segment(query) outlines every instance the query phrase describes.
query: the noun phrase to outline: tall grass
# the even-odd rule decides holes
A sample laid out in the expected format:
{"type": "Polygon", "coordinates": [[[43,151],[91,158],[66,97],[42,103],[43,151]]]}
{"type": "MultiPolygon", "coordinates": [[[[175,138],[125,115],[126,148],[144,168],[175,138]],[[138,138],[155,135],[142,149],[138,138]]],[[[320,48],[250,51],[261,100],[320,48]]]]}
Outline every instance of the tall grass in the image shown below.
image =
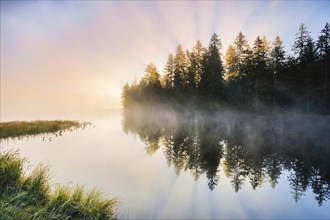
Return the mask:
{"type": "Polygon", "coordinates": [[[71,127],[79,127],[84,126],[87,124],[85,123],[81,123],[77,121],[64,120],[62,121],[58,120],[50,121],[42,121],[38,120],[40,121],[34,121],[28,122],[24,121],[2,122],[0,122],[0,139],[2,139],[10,137],[18,137],[26,135],[34,135],[44,133],[52,133],[60,131],[63,131],[70,128],[71,127]]]}
{"type": "Polygon", "coordinates": [[[22,181],[21,179],[23,171],[23,164],[25,159],[23,159],[19,157],[17,152],[10,152],[6,153],[2,153],[0,157],[0,193],[14,191],[17,187],[22,181]]]}
{"type": "Polygon", "coordinates": [[[27,159],[20,157],[18,151],[11,151],[4,153],[0,153],[0,220],[11,219],[100,219],[117,219],[116,211],[117,199],[108,199],[102,198],[101,194],[96,189],[86,192],[82,186],[71,187],[69,186],[57,186],[54,191],[51,191],[49,183],[48,167],[40,165],[28,176],[24,175],[23,166],[27,159]]]}

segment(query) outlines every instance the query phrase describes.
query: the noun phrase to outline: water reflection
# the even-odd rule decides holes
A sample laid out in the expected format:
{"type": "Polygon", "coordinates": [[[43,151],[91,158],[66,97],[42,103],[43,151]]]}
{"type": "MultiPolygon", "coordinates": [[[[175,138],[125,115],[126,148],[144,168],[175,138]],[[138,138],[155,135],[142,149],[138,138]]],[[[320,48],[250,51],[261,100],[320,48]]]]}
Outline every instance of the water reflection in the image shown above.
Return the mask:
{"type": "Polygon", "coordinates": [[[123,130],[127,133],[137,134],[144,143],[147,154],[152,155],[158,150],[162,150],[169,166],[174,166],[177,176],[183,171],[190,171],[196,181],[201,174],[206,174],[208,181],[208,187],[212,190],[218,185],[220,172],[222,168],[226,176],[220,178],[229,178],[234,189],[237,193],[245,184],[250,184],[253,189],[260,187],[264,184],[269,184],[275,189],[281,175],[286,174],[291,187],[290,192],[296,202],[302,197],[307,189],[312,189],[317,201],[320,206],[330,198],[330,174],[329,160],[330,156],[329,139],[329,117],[323,116],[307,116],[290,114],[274,115],[259,115],[243,113],[212,113],[190,112],[180,113],[173,111],[160,111],[156,109],[147,109],[128,110],[124,111],[122,120],[123,130]]]}

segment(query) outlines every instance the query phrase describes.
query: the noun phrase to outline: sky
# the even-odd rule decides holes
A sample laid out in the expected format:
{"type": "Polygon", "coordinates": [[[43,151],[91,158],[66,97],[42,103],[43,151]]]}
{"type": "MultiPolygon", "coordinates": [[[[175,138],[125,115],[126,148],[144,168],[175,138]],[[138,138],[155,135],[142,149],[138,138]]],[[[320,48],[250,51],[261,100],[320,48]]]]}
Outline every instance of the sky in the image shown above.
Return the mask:
{"type": "Polygon", "coordinates": [[[187,49],[191,49],[199,39],[204,46],[208,45],[211,35],[217,32],[222,42],[224,54],[229,44],[233,42],[239,31],[244,32],[251,46],[257,35],[264,36],[271,42],[278,34],[284,42],[285,50],[290,51],[297,31],[301,23],[305,24],[315,40],[329,19],[330,1],[168,1],[2,1],[1,3],[1,116],[16,112],[33,111],[37,113],[45,111],[75,109],[108,109],[120,107],[121,90],[126,82],[132,82],[135,76],[138,80],[143,76],[147,64],[153,61],[161,74],[169,53],[174,52],[179,42],[187,49]]]}

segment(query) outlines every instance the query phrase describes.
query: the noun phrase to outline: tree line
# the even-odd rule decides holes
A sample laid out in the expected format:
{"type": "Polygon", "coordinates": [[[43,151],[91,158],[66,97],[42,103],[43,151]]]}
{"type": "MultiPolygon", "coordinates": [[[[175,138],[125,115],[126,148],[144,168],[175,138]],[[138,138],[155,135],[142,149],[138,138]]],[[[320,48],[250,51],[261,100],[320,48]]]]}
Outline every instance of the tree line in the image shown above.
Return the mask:
{"type": "Polygon", "coordinates": [[[312,38],[306,26],[301,24],[296,34],[291,54],[284,50],[283,43],[278,35],[271,44],[265,37],[257,36],[252,46],[250,46],[244,34],[240,32],[223,56],[221,52],[222,48],[220,37],[214,33],[207,48],[199,40],[191,50],[184,50],[181,44],[178,45],[175,54],[170,53],[162,74],[160,74],[156,66],[152,63],[146,66],[144,77],[140,81],[125,85],[122,92],[122,103],[125,109],[137,104],[150,104],[175,102],[180,104],[191,103],[208,107],[210,103],[216,103],[220,105],[224,105],[253,110],[271,109],[283,109],[292,108],[309,113],[329,113],[330,93],[329,67],[330,55],[330,26],[327,22],[316,40],[312,38]]]}

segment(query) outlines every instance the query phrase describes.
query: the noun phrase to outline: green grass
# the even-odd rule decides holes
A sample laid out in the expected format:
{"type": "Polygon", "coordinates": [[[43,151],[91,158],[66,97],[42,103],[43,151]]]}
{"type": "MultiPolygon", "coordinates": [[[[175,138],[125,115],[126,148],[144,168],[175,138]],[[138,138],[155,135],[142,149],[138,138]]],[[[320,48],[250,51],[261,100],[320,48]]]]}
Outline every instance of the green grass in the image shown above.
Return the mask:
{"type": "Polygon", "coordinates": [[[72,127],[81,127],[86,125],[86,121],[85,123],[81,123],[77,121],[64,120],[64,121],[57,120],[51,121],[42,121],[38,120],[40,121],[34,121],[28,122],[22,121],[4,122],[0,122],[0,139],[9,138],[19,137],[27,135],[35,135],[45,133],[52,133],[60,131],[64,131],[72,127]]]}
{"type": "Polygon", "coordinates": [[[69,186],[57,186],[52,192],[49,182],[48,167],[41,165],[34,169],[30,175],[26,176],[24,174],[23,166],[27,159],[19,157],[18,151],[11,151],[4,153],[0,153],[0,220],[15,219],[15,220],[26,219],[117,219],[116,211],[117,199],[108,199],[102,198],[101,194],[96,189],[86,192],[82,186],[71,187],[69,186]]]}

